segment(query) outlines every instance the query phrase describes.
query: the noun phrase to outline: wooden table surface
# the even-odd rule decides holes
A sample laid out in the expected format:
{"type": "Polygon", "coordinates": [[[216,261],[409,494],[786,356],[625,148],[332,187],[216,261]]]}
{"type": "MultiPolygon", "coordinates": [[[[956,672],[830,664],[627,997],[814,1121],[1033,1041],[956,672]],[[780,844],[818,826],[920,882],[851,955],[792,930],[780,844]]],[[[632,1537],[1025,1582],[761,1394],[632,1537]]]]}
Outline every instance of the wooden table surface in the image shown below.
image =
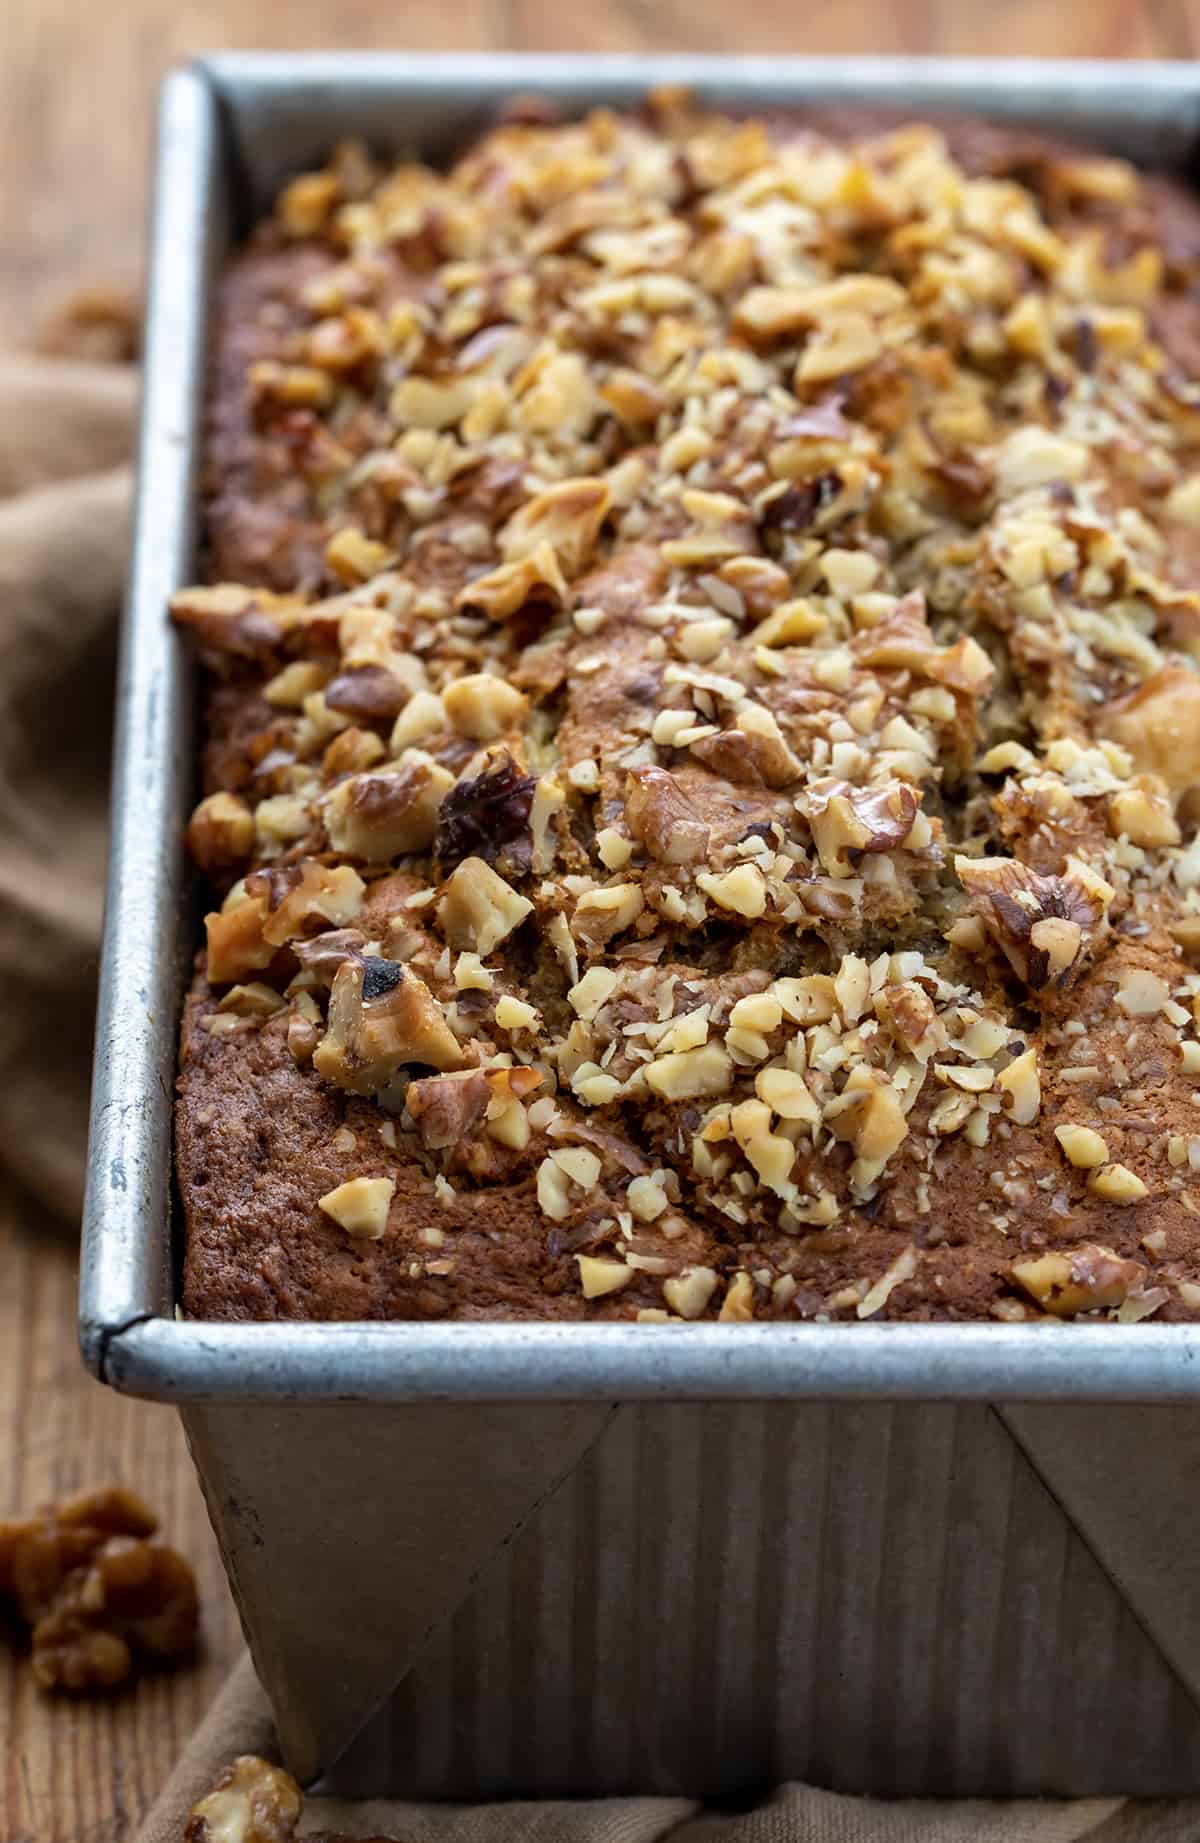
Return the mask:
{"type": "MultiPolygon", "coordinates": [[[[70,0],[0,0],[0,194],[8,201],[0,257],[2,336],[19,338],[45,309],[79,283],[136,283],[155,86],[164,67],[200,50],[224,47],[395,47],[502,49],[878,52],[1187,57],[1200,55],[1200,4],[1192,0],[813,0],[802,10],[760,0],[580,0],[408,0],[401,11],[370,0],[123,0],[116,12],[70,0]]],[[[178,1426],[170,1410],[118,1398],[88,1381],[79,1364],[74,1340],[75,1266],[73,1242],[0,1187],[0,1516],[92,1482],[119,1479],[150,1498],[168,1534],[197,1563],[203,1595],[206,1646],[196,1665],[113,1700],[73,1705],[45,1700],[34,1691],[26,1659],[0,1650],[0,1843],[121,1843],[130,1836],[238,1649],[236,1622],[178,1426]]]]}

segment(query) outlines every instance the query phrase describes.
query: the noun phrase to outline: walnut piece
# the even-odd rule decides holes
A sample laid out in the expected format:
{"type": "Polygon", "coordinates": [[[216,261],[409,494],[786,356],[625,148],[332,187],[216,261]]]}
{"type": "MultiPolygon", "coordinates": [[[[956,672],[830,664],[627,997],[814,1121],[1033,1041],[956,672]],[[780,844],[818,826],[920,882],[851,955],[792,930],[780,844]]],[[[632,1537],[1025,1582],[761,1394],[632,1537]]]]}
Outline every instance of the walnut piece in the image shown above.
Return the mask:
{"type": "Polygon", "coordinates": [[[366,1095],[385,1087],[398,1070],[407,1065],[423,1065],[445,1071],[462,1067],[463,1052],[432,992],[416,974],[392,961],[368,958],[361,963],[347,960],[336,973],[331,989],[327,1029],[312,1058],[318,1073],[347,1091],[366,1095]]]}
{"type": "Polygon", "coordinates": [[[1071,859],[1064,874],[1044,876],[1015,859],[993,858],[972,859],[960,856],[955,861],[956,874],[971,900],[971,906],[1022,982],[1035,993],[1050,985],[1069,986],[1082,970],[1088,951],[1102,931],[1113,892],[1105,882],[1071,859]]]}
{"type": "Polygon", "coordinates": [[[492,673],[466,674],[451,682],[444,691],[442,700],[445,713],[455,731],[472,740],[487,743],[496,741],[521,723],[528,711],[528,700],[519,690],[492,673]]]}
{"type": "Polygon", "coordinates": [[[635,1270],[623,1262],[580,1254],[575,1256],[578,1267],[581,1289],[586,1300],[599,1298],[620,1290],[629,1284],[635,1277],[635,1270]]]}
{"type": "Polygon", "coordinates": [[[439,1150],[463,1144],[486,1116],[501,1118],[511,1106],[541,1087],[543,1078],[536,1070],[521,1066],[488,1071],[473,1069],[410,1081],[405,1096],[405,1108],[416,1122],[422,1142],[428,1149],[439,1150]]]}
{"type": "Polygon", "coordinates": [[[263,929],[269,914],[269,897],[262,891],[251,894],[241,888],[232,893],[221,910],[211,912],[205,916],[207,947],[206,971],[210,984],[217,985],[242,980],[269,966],[277,949],[264,941],[263,929]]]}
{"type": "Polygon", "coordinates": [[[196,865],[209,876],[233,869],[247,862],[253,849],[255,840],[255,823],[250,808],[240,796],[227,792],[217,792],[203,799],[195,808],[185,834],[188,849],[196,865]]]}
{"type": "Polygon", "coordinates": [[[883,1072],[861,1065],[853,1073],[844,1090],[825,1106],[824,1122],[839,1140],[850,1141],[857,1157],[871,1163],[889,1158],[908,1134],[908,1125],[895,1090],[883,1072]]]}
{"type": "Polygon", "coordinates": [[[567,599],[568,590],[556,553],[549,543],[542,540],[532,551],[516,560],[505,563],[468,583],[457,595],[456,604],[459,608],[478,609],[490,618],[499,621],[509,619],[529,603],[556,609],[567,599]]]}
{"type": "Polygon", "coordinates": [[[680,1275],[664,1280],[662,1290],[668,1306],[679,1316],[687,1320],[695,1320],[703,1315],[718,1285],[718,1276],[709,1266],[686,1267],[680,1275]]]}
{"type": "Polygon", "coordinates": [[[878,787],[856,788],[843,781],[828,779],[810,783],[796,802],[808,821],[822,866],[831,876],[846,877],[852,872],[852,854],[887,852],[901,845],[912,830],[920,800],[920,793],[902,782],[890,782],[878,787]]]}
{"type": "Polygon", "coordinates": [[[139,1498],[117,1486],[85,1492],[44,1508],[27,1521],[0,1523],[0,1600],[11,1599],[19,1617],[32,1628],[32,1665],[35,1680],[42,1689],[83,1693],[110,1688],[127,1680],[141,1664],[182,1658],[194,1648],[198,1618],[195,1578],[188,1563],[174,1550],[152,1539],[158,1520],[139,1498]]]}
{"type": "Polygon", "coordinates": [[[276,948],[319,931],[325,925],[343,928],[358,915],[365,893],[365,883],[350,866],[328,866],[310,858],[282,873],[255,872],[246,881],[246,889],[252,896],[265,892],[269,899],[269,911],[262,928],[264,942],[276,948]]]}
{"type": "Polygon", "coordinates": [[[1127,748],[1139,773],[1157,775],[1177,799],[1200,782],[1200,674],[1188,666],[1171,662],[1146,679],[1135,691],[1113,701],[1102,713],[1099,724],[1101,734],[1127,748]]]}
{"type": "Polygon", "coordinates": [[[787,745],[771,715],[763,708],[758,717],[740,717],[737,726],[698,740],[691,745],[690,753],[714,772],[739,785],[762,786],[777,790],[794,784],[802,775],[802,766],[787,745]]]}
{"type": "Polygon", "coordinates": [[[1055,1137],[1069,1163],[1078,1169],[1091,1169],[1104,1164],[1108,1158],[1108,1147],[1103,1137],[1092,1128],[1076,1124],[1063,1124],[1055,1128],[1055,1137]]]}
{"type": "Polygon", "coordinates": [[[1010,1269],[1013,1280],[1046,1311],[1065,1318],[1096,1310],[1121,1306],[1129,1295],[1142,1290],[1148,1271],[1138,1262],[1122,1258],[1099,1244],[1085,1244],[1068,1251],[1051,1251],[1032,1259],[1015,1262],[1010,1269]]]}
{"type": "Polygon", "coordinates": [[[480,1068],[410,1081],[405,1096],[405,1107],[416,1122],[422,1142],[428,1149],[442,1149],[456,1145],[473,1132],[485,1116],[491,1095],[487,1074],[480,1068]]]}
{"type": "Polygon", "coordinates": [[[318,1207],[355,1240],[381,1240],[386,1230],[388,1214],[396,1183],[391,1178],[359,1176],[345,1181],[318,1199],[318,1207]]]}
{"type": "Polygon", "coordinates": [[[427,850],[435,838],[441,802],[454,784],[450,772],[421,751],[410,749],[401,758],[398,769],[357,775],[337,786],[325,801],[325,825],[333,850],[378,864],[408,853],[427,850]]]}
{"type": "Polygon", "coordinates": [[[519,560],[533,553],[544,542],[550,546],[567,577],[577,577],[593,550],[611,503],[611,491],[605,480],[585,477],[562,480],[532,497],[514,514],[501,534],[501,548],[507,561],[519,560]]]}
{"type": "Polygon", "coordinates": [[[184,1834],[184,1843],[291,1843],[303,1808],[303,1795],[297,1782],[282,1768],[254,1755],[241,1755],[222,1773],[209,1793],[193,1805],[184,1834]]]}
{"type": "Polygon", "coordinates": [[[521,896],[480,857],[474,856],[462,860],[444,885],[442,897],[437,905],[437,916],[446,939],[452,948],[472,951],[485,958],[533,911],[533,904],[521,896]]]}
{"type": "Polygon", "coordinates": [[[410,689],[399,675],[380,661],[355,664],[340,672],[326,687],[323,694],[325,707],[364,723],[384,722],[398,717],[410,698],[410,689]]]}
{"type": "Polygon", "coordinates": [[[305,941],[294,942],[292,950],[306,973],[312,974],[318,982],[328,988],[342,965],[348,960],[361,959],[367,938],[356,929],[338,929],[328,931],[305,941]]]}
{"type": "Polygon", "coordinates": [[[625,882],[587,891],[578,899],[572,921],[572,932],[594,946],[602,945],[633,924],[644,909],[644,897],[638,884],[625,882]]]}
{"type": "Polygon", "coordinates": [[[674,776],[666,770],[651,765],[629,770],[624,799],[625,819],[631,833],[658,862],[680,865],[702,862],[708,853],[710,828],[697,814],[674,776]]]}
{"type": "Polygon", "coordinates": [[[170,598],[169,608],[172,622],[194,633],[203,646],[237,658],[271,659],[288,624],[287,613],[277,605],[278,599],[264,591],[232,583],[186,587],[170,598]]]}
{"type": "Polygon", "coordinates": [[[755,864],[743,863],[722,874],[700,872],[696,879],[698,886],[718,907],[749,920],[756,920],[765,913],[767,902],[767,886],[762,872],[755,864]]]}

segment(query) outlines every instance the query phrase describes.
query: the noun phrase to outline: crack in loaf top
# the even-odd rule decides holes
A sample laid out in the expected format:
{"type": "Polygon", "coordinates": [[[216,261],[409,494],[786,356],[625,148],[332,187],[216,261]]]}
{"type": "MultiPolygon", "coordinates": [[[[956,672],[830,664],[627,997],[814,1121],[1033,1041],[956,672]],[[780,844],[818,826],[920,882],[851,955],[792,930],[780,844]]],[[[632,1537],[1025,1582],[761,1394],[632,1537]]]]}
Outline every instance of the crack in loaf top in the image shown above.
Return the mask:
{"type": "Polygon", "coordinates": [[[207,585],[174,598],[209,667],[206,788],[188,839],[218,892],[185,1023],[177,1146],[188,1219],[187,1308],[212,1316],[709,1317],[1195,1316],[1200,1304],[1198,1074],[1189,953],[1200,948],[1198,577],[1200,570],[1199,213],[1177,189],[1120,163],[985,126],[729,119],[665,93],[638,115],[505,122],[443,174],[416,163],[381,171],[355,146],[293,181],[224,282],[207,448],[207,585]]]}

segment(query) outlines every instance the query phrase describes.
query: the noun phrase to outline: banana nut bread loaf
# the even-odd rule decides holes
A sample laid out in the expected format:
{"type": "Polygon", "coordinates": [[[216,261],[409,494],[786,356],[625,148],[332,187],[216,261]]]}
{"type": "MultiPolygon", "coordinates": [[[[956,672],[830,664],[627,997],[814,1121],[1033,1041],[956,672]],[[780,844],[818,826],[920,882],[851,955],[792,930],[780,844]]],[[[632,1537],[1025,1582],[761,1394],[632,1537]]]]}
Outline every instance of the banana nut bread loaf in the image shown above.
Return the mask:
{"type": "Polygon", "coordinates": [[[216,896],[184,1021],[176,1156],[187,1221],[185,1310],[212,1318],[915,1319],[1200,1317],[1200,669],[1200,211],[1176,187],[1119,162],[981,125],[730,118],[664,93],[639,112],[563,123],[526,108],[441,173],[415,163],[380,171],[354,146],[291,183],[222,284],[207,456],[205,578],[172,604],[206,662],[204,785],[188,841],[216,896]]]}

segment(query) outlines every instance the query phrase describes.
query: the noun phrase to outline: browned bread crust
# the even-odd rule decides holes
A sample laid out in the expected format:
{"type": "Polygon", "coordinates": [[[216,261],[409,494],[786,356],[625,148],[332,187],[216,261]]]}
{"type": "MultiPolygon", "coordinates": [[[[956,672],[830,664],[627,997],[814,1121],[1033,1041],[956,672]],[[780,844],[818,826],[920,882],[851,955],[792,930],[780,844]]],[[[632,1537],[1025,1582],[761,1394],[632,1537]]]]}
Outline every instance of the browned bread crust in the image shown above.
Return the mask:
{"type": "Polygon", "coordinates": [[[188,840],[219,894],[184,1021],[176,1154],[187,1219],[186,1310],[217,1318],[1029,1318],[1043,1313],[1162,1319],[1200,1315],[1200,1058],[1190,954],[1200,950],[1200,597],[1200,209],[1173,183],[1012,130],[824,118],[733,121],[664,95],[638,116],[502,124],[444,175],[413,165],[380,173],[354,148],[293,183],[224,280],[205,475],[208,585],[174,599],[208,666],[204,791],[188,840]]]}

